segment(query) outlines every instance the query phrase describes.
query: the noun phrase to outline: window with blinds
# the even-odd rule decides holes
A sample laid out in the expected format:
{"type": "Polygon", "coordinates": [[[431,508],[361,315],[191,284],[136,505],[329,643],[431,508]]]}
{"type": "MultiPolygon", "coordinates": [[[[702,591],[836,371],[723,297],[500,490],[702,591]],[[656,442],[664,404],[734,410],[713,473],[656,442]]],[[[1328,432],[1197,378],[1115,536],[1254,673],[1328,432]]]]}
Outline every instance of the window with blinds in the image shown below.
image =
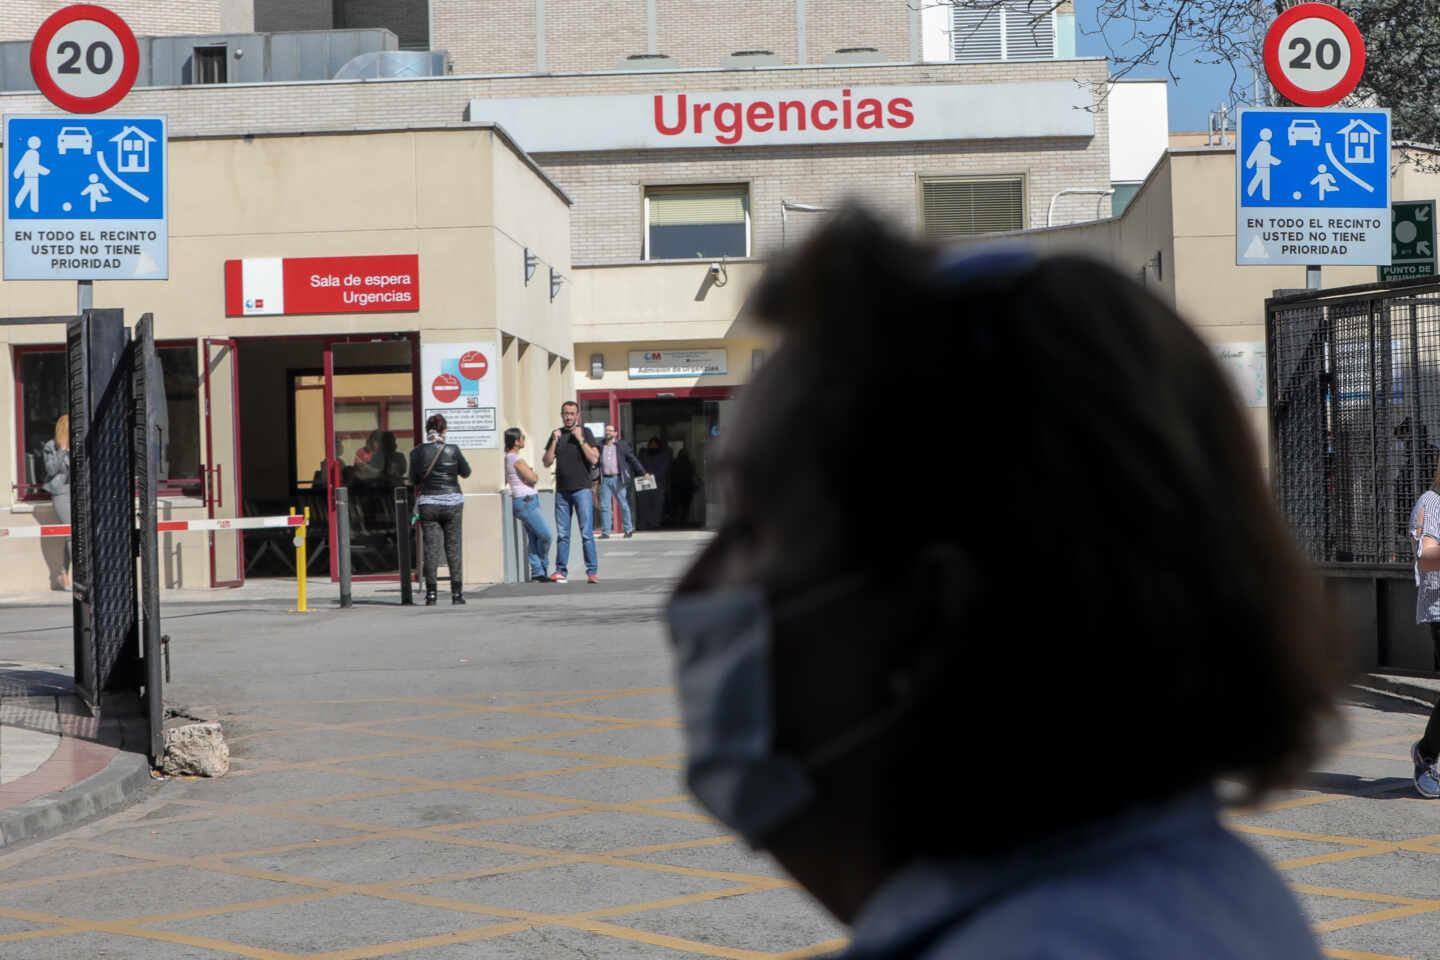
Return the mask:
{"type": "Polygon", "coordinates": [[[953,59],[958,62],[973,62],[1052,59],[1056,56],[1055,0],[956,0],[953,6],[951,41],[953,59]]]}
{"type": "Polygon", "coordinates": [[[998,178],[936,178],[921,180],[921,210],[923,229],[927,236],[937,238],[970,236],[1023,229],[1025,212],[1023,176],[998,178]]]}
{"type": "Polygon", "coordinates": [[[748,256],[749,230],[748,185],[743,184],[697,186],[649,187],[645,194],[646,218],[646,259],[686,259],[748,256]]]}

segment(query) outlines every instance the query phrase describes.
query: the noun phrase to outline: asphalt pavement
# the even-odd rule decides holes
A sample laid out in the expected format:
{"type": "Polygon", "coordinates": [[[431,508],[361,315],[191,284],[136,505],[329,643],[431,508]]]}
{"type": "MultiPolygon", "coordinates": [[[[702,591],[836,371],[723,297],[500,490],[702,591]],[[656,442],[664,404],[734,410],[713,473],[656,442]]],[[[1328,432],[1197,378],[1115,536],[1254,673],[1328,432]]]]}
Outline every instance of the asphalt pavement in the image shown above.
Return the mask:
{"type": "MultiPolygon", "coordinates": [[[[601,584],[521,584],[473,591],[469,605],[401,608],[388,587],[371,588],[352,611],[337,610],[327,589],[315,591],[316,614],[290,614],[272,587],[167,604],[165,630],[172,638],[172,703],[218,709],[232,752],[232,773],[223,779],[154,781],[144,785],[130,806],[57,835],[0,851],[0,957],[10,960],[89,958],[415,958],[802,958],[837,950],[845,932],[763,856],[753,854],[687,799],[679,775],[683,749],[661,616],[665,596],[702,536],[644,536],[601,542],[601,584]]],[[[1424,724],[1434,683],[1377,681],[1347,694],[1348,741],[1299,789],[1276,796],[1260,809],[1229,811],[1228,824],[1283,870],[1331,956],[1346,958],[1440,957],[1440,899],[1434,892],[1440,842],[1440,803],[1414,796],[1406,751],[1424,724]]],[[[65,676],[71,669],[67,606],[9,606],[0,631],[0,659],[65,676]]],[[[1033,725],[1035,707],[1019,695],[1009,725],[1033,725]]],[[[984,679],[1024,690],[1024,675],[984,679]]]]}

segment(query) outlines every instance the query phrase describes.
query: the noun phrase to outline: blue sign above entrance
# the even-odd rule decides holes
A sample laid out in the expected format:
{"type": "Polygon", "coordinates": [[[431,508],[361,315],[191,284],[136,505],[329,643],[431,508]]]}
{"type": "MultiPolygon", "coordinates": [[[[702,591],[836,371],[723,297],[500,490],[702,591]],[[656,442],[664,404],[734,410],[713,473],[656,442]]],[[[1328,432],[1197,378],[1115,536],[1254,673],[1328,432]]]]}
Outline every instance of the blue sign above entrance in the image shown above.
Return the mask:
{"type": "Polygon", "coordinates": [[[4,279],[164,279],[168,273],[168,246],[166,180],[168,160],[165,117],[124,117],[106,116],[6,116],[5,125],[4,279]]]}

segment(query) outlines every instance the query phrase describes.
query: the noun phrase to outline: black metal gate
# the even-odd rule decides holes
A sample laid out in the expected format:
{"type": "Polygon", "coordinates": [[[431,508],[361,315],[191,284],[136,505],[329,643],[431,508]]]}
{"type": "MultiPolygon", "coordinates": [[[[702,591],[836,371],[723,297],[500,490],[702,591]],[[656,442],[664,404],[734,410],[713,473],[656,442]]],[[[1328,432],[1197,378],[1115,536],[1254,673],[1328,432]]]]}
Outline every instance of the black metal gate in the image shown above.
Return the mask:
{"type": "Polygon", "coordinates": [[[1440,282],[1424,281],[1359,286],[1273,297],[1265,303],[1269,377],[1272,477],[1278,501],[1302,550],[1324,573],[1357,645],[1358,663],[1431,672],[1440,666],[1427,632],[1414,624],[1413,548],[1408,535],[1409,513],[1416,499],[1436,478],[1440,460],[1440,282]]]}
{"type": "Polygon", "coordinates": [[[152,314],[146,313],[136,325],[131,350],[131,377],[134,402],[133,455],[138,512],[137,536],[139,555],[141,645],[144,665],[143,698],[148,721],[151,758],[158,759],[163,752],[163,694],[159,608],[158,559],[158,509],[157,498],[163,436],[161,422],[169,422],[162,412],[165,397],[162,374],[155,351],[152,314]]]}

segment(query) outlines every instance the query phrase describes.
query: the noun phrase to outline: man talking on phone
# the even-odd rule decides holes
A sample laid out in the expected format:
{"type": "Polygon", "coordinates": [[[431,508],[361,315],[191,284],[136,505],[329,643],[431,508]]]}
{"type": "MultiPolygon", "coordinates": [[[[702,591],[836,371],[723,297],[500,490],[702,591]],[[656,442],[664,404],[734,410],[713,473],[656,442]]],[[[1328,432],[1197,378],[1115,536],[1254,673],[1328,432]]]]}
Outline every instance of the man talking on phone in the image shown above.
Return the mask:
{"type": "Polygon", "coordinates": [[[579,526],[588,582],[598,583],[598,565],[593,526],[594,501],[591,492],[592,473],[598,472],[600,455],[593,433],[579,423],[579,406],[573,401],[566,401],[561,408],[562,426],[552,432],[542,458],[542,464],[548,468],[554,465],[556,472],[556,494],[555,507],[556,549],[555,568],[549,579],[557,583],[567,583],[571,517],[573,513],[579,526]]]}

